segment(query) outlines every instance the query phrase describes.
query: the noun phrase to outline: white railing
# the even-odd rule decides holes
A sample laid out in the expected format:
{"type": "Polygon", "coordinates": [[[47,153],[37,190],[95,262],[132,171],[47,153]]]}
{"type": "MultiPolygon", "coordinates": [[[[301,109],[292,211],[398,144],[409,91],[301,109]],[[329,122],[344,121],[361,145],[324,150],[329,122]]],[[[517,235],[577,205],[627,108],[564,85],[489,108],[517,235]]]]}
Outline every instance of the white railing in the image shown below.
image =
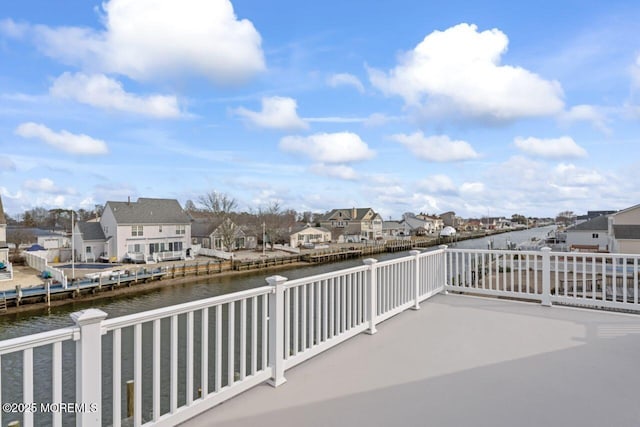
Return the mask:
{"type": "Polygon", "coordinates": [[[0,270],[0,281],[5,280],[12,280],[13,278],[13,270],[12,263],[8,262],[4,263],[6,268],[4,270],[0,270]]]}
{"type": "Polygon", "coordinates": [[[233,254],[232,253],[219,250],[215,249],[201,248],[198,253],[200,255],[219,258],[227,260],[229,260],[233,258],[233,254]]]}
{"type": "Polygon", "coordinates": [[[611,308],[640,311],[640,256],[627,254],[612,254],[565,252],[551,252],[549,248],[544,248],[540,251],[503,251],[448,249],[446,253],[447,279],[446,290],[539,301],[545,305],[559,303],[598,308],[611,308]]]}
{"type": "Polygon", "coordinates": [[[71,423],[75,417],[77,425],[91,426],[98,425],[174,425],[190,418],[258,384],[268,381],[275,386],[284,383],[286,370],[361,332],[376,333],[376,324],[406,308],[418,309],[421,301],[444,289],[444,249],[431,252],[413,252],[411,256],[379,263],[373,259],[366,259],[363,266],[290,281],[280,276],[269,277],[264,287],[107,320],[104,312],[92,308],[72,315],[76,327],[0,342],[0,378],[5,382],[0,389],[9,387],[6,374],[20,375],[23,391],[0,397],[1,402],[75,402],[82,407],[73,414],[35,414],[41,417],[34,422],[33,413],[22,415],[23,425],[27,427],[44,423],[56,426],[71,423]],[[34,348],[52,346],[53,350],[38,353],[38,373],[42,365],[52,366],[53,390],[50,397],[34,396],[34,348]],[[2,364],[10,352],[14,358],[21,353],[24,361],[20,366],[2,364]],[[75,340],[75,346],[62,354],[61,342],[75,340]],[[76,372],[62,376],[62,359],[76,372]],[[74,378],[75,387],[65,385],[63,397],[61,378],[67,381],[74,378]]]}
{"type": "Polygon", "coordinates": [[[33,252],[26,251],[23,252],[26,261],[29,266],[41,272],[47,271],[51,276],[54,280],[62,284],[65,289],[67,288],[67,279],[63,271],[54,267],[48,265],[45,251],[41,251],[33,252]],[[44,254],[40,254],[39,252],[45,252],[44,254]]]}

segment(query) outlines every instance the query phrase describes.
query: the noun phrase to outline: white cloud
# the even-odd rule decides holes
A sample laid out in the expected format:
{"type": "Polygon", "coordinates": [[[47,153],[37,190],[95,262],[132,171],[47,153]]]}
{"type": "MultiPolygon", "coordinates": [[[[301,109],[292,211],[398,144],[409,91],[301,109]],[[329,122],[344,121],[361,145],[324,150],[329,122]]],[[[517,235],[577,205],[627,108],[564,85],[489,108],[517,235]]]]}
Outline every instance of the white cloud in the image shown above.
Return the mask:
{"type": "Polygon", "coordinates": [[[532,137],[527,138],[519,137],[515,138],[514,143],[520,150],[530,155],[538,157],[555,159],[585,157],[588,153],[574,141],[571,137],[564,136],[559,138],[544,139],[532,137]]]}
{"type": "Polygon", "coordinates": [[[351,74],[347,73],[337,73],[339,74],[334,74],[327,79],[327,84],[332,87],[345,86],[351,86],[357,89],[360,93],[364,93],[365,89],[361,81],[355,76],[351,74]]]}
{"type": "Polygon", "coordinates": [[[279,145],[280,149],[284,151],[303,154],[308,156],[315,161],[321,163],[343,163],[366,160],[372,158],[375,154],[361,138],[357,134],[349,132],[341,132],[337,133],[320,133],[304,137],[300,136],[289,136],[282,138],[279,145]]]}
{"type": "Polygon", "coordinates": [[[37,192],[60,195],[63,194],[75,194],[75,191],[72,189],[67,189],[61,188],[55,185],[54,181],[48,178],[43,178],[34,180],[31,179],[24,181],[23,185],[24,189],[37,192]]]}
{"type": "Polygon", "coordinates": [[[74,134],[64,130],[59,132],[55,132],[44,125],[31,122],[27,122],[20,125],[16,128],[15,133],[24,138],[37,138],[54,147],[63,151],[75,154],[92,155],[106,154],[108,151],[107,145],[104,141],[92,138],[83,134],[74,134]]]}
{"type": "Polygon", "coordinates": [[[507,51],[508,37],[498,29],[478,32],[476,26],[463,23],[443,31],[435,31],[429,35],[412,50],[401,56],[398,65],[387,73],[379,70],[369,69],[370,82],[385,94],[401,96],[409,107],[416,108],[428,115],[455,113],[468,118],[488,119],[492,121],[506,121],[526,117],[551,115],[559,112],[563,109],[562,90],[558,82],[545,80],[530,71],[517,66],[501,65],[501,56],[507,51]]]}
{"type": "Polygon", "coordinates": [[[438,162],[450,162],[467,160],[477,158],[478,154],[468,142],[460,140],[451,140],[447,135],[440,135],[427,137],[421,132],[416,132],[410,135],[402,134],[392,135],[392,139],[404,145],[416,156],[424,160],[438,162]]]}
{"type": "Polygon", "coordinates": [[[0,172],[5,171],[15,171],[16,169],[16,165],[11,158],[4,156],[0,156],[0,172]]]}
{"type": "Polygon", "coordinates": [[[638,55],[635,62],[631,67],[630,71],[631,75],[631,79],[632,85],[636,88],[640,88],[640,55],[638,55]]]}
{"type": "Polygon", "coordinates": [[[321,163],[310,166],[310,171],[315,174],[325,176],[346,180],[355,180],[359,178],[356,172],[352,167],[344,165],[326,165],[321,163]]]}
{"type": "Polygon", "coordinates": [[[20,39],[26,34],[29,28],[27,24],[22,23],[18,23],[10,19],[4,19],[0,21],[0,33],[12,38],[20,39]]]}
{"type": "Polygon", "coordinates": [[[599,109],[591,105],[578,105],[573,107],[569,110],[561,113],[558,115],[560,122],[566,125],[570,125],[576,122],[585,121],[591,123],[594,128],[606,134],[610,134],[611,132],[607,125],[607,116],[599,109]]]}
{"type": "Polygon", "coordinates": [[[175,96],[154,95],[140,96],[126,92],[123,88],[121,83],[102,74],[89,75],[81,73],[72,74],[67,72],[56,79],[50,89],[50,94],[56,97],[73,99],[78,102],[101,108],[122,111],[160,118],[175,118],[181,115],[177,100],[175,96]]]}
{"type": "Polygon", "coordinates": [[[258,112],[251,111],[241,107],[234,110],[236,114],[242,117],[252,124],[262,128],[286,130],[295,130],[308,128],[308,124],[297,115],[297,104],[294,99],[286,97],[270,97],[262,99],[262,109],[258,112]]]}
{"type": "Polygon", "coordinates": [[[601,174],[594,170],[581,169],[572,164],[566,164],[560,163],[554,170],[554,180],[556,184],[565,186],[578,187],[590,187],[605,184],[606,180],[601,174]]]}
{"type": "Polygon", "coordinates": [[[434,175],[426,178],[419,183],[419,188],[429,193],[440,194],[457,194],[457,189],[451,178],[445,175],[434,175]]]}
{"type": "Polygon", "coordinates": [[[78,64],[89,70],[122,74],[137,80],[146,80],[183,74],[204,76],[220,84],[241,82],[265,69],[260,35],[249,20],[237,18],[230,0],[193,0],[173,1],[140,0],[110,0],[102,4],[104,30],[98,31],[86,28],[72,27],[51,28],[44,26],[33,27],[40,48],[48,55],[70,64],[78,64]]]}
{"type": "Polygon", "coordinates": [[[460,193],[464,196],[480,195],[485,192],[485,187],[484,183],[480,182],[473,182],[469,183],[463,183],[460,188],[460,193]]]}

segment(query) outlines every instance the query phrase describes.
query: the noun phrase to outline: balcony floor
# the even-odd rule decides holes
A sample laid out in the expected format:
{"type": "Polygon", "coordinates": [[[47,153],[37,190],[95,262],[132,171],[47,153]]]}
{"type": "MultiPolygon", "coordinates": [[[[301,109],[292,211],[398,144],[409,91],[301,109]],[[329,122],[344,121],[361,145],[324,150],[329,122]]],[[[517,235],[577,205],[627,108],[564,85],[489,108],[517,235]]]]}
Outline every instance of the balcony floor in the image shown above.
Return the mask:
{"type": "Polygon", "coordinates": [[[378,333],[373,336],[362,334],[286,372],[287,383],[275,389],[265,384],[254,388],[187,422],[187,426],[422,426],[427,425],[438,426],[640,426],[640,316],[558,307],[543,307],[538,304],[454,295],[439,295],[422,304],[421,310],[404,312],[378,325],[378,333]]]}

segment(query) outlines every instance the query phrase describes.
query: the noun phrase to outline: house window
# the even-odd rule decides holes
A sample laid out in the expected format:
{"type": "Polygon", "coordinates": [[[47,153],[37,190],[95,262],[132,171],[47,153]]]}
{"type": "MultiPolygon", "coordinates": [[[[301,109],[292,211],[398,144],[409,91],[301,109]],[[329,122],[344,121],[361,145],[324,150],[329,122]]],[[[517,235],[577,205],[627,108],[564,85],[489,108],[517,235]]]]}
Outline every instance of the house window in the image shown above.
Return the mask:
{"type": "Polygon", "coordinates": [[[158,229],[159,233],[162,233],[162,225],[159,225],[159,231],[158,229]]]}
{"type": "Polygon", "coordinates": [[[176,235],[185,235],[186,233],[186,226],[184,225],[177,225],[176,228],[176,235]]]}
{"type": "Polygon", "coordinates": [[[141,225],[135,225],[133,226],[132,227],[132,231],[131,236],[134,237],[139,237],[143,236],[143,226],[141,225]]]}
{"type": "Polygon", "coordinates": [[[90,254],[92,253],[91,246],[87,246],[85,252],[86,254],[90,254]]]}
{"type": "Polygon", "coordinates": [[[599,236],[599,234],[597,233],[593,233],[592,236],[592,238],[597,239],[599,236]]]}
{"type": "Polygon", "coordinates": [[[135,244],[131,245],[128,245],[128,252],[133,253],[140,253],[141,251],[141,245],[139,244],[135,244]]]}

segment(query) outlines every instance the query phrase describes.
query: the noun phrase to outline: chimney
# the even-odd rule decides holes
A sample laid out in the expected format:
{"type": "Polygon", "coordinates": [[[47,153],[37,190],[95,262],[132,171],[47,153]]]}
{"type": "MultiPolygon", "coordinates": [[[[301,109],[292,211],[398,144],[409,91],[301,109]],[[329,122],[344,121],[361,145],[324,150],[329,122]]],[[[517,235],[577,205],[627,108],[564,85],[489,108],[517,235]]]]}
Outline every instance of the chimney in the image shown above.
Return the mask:
{"type": "Polygon", "coordinates": [[[352,218],[355,219],[357,218],[357,210],[354,206],[352,209],[352,218]]]}
{"type": "Polygon", "coordinates": [[[127,204],[130,205],[130,196],[128,196],[127,204]]]}

